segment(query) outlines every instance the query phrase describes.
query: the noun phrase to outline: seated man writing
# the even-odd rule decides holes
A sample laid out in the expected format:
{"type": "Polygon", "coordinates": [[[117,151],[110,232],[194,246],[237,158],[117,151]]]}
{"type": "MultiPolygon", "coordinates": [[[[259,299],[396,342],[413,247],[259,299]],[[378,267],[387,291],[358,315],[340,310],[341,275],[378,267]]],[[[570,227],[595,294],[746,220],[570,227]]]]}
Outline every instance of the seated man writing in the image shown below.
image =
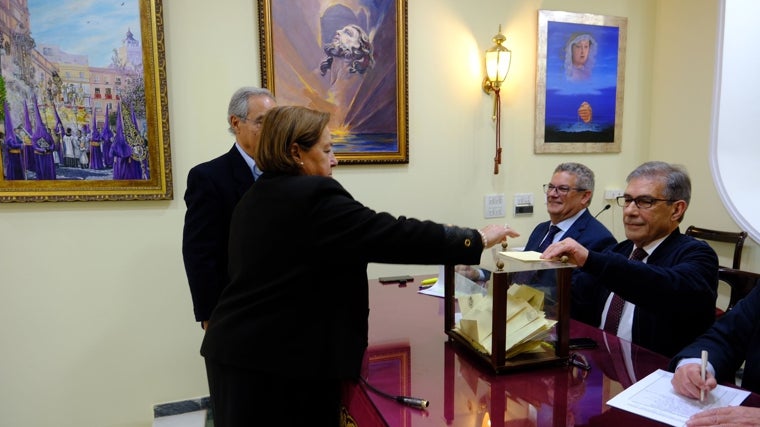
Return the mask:
{"type": "MultiPolygon", "coordinates": [[[[743,388],[760,394],[760,286],[756,286],[751,293],[740,301],[734,308],[718,319],[708,331],[678,353],[671,361],[670,370],[676,370],[671,383],[678,393],[691,398],[700,399],[701,391],[708,392],[716,387],[718,382],[734,384],[736,370],[746,361],[741,384],[743,388]],[[701,362],[700,355],[702,350],[707,350],[709,357],[708,368],[705,381],[701,378],[701,362]]],[[[728,425],[758,425],[760,418],[760,408],[738,406],[706,410],[695,415],[688,421],[687,426],[728,425]]]]}

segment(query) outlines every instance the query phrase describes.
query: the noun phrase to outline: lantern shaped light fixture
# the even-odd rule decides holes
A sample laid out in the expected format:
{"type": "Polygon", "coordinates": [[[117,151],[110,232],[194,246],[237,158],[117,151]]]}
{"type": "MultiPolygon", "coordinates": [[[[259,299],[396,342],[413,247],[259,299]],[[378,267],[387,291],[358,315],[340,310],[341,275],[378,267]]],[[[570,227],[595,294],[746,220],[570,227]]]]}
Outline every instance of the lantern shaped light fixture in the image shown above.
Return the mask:
{"type": "Polygon", "coordinates": [[[499,26],[499,33],[491,39],[496,44],[485,51],[485,55],[486,77],[483,82],[483,90],[488,94],[499,91],[501,85],[505,80],[509,71],[511,62],[511,51],[502,45],[507,39],[501,32],[501,26],[499,26]]]}
{"type": "Polygon", "coordinates": [[[511,62],[511,51],[502,45],[507,39],[501,32],[501,26],[499,26],[499,32],[491,40],[496,44],[485,51],[485,58],[486,76],[483,82],[483,89],[486,94],[494,93],[494,105],[492,119],[496,124],[496,151],[494,161],[494,174],[498,174],[501,161],[500,126],[501,119],[500,114],[500,89],[502,84],[505,80],[509,71],[511,62]]]}

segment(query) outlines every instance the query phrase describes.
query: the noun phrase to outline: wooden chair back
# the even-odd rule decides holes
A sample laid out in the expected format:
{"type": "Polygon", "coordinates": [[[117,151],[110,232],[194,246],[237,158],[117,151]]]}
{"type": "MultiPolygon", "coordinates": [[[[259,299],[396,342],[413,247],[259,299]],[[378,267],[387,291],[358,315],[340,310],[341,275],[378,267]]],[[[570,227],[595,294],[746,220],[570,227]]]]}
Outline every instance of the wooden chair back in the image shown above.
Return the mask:
{"type": "Polygon", "coordinates": [[[724,267],[720,267],[718,276],[720,281],[727,283],[731,289],[729,302],[726,311],[730,310],[756,286],[760,280],[760,274],[752,272],[736,269],[724,267]]]}
{"type": "Polygon", "coordinates": [[[685,234],[704,240],[723,242],[734,244],[733,262],[731,268],[736,270],[740,269],[742,251],[744,242],[747,236],[746,231],[732,232],[720,231],[702,228],[691,225],[686,230],[685,234]]]}

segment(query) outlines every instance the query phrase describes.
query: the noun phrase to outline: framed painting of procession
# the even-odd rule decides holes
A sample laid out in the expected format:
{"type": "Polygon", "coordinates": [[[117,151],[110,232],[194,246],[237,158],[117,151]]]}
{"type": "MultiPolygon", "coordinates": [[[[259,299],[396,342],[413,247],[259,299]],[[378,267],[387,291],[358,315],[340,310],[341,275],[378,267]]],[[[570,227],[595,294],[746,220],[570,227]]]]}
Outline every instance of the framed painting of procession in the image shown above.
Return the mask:
{"type": "Polygon", "coordinates": [[[157,200],[173,198],[161,0],[128,0],[116,2],[94,2],[82,0],[29,0],[25,2],[4,2],[0,8],[0,100],[2,104],[0,126],[1,163],[0,202],[83,201],[112,200],[157,200]]]}

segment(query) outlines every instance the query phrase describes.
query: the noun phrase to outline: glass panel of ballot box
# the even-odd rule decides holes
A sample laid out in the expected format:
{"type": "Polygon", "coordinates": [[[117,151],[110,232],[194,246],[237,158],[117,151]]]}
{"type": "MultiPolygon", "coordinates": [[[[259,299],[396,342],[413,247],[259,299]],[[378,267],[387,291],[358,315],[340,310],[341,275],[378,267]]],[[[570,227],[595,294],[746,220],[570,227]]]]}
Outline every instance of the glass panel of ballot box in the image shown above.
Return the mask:
{"type": "Polygon", "coordinates": [[[493,251],[493,265],[467,266],[444,265],[444,310],[445,332],[452,341],[482,361],[496,373],[506,373],[510,371],[548,365],[566,364],[568,359],[570,294],[571,274],[575,265],[560,261],[537,260],[538,255],[519,252],[493,251]],[[471,279],[473,270],[477,271],[481,280],[476,282],[471,279]],[[464,275],[463,268],[471,272],[464,275]]]}

